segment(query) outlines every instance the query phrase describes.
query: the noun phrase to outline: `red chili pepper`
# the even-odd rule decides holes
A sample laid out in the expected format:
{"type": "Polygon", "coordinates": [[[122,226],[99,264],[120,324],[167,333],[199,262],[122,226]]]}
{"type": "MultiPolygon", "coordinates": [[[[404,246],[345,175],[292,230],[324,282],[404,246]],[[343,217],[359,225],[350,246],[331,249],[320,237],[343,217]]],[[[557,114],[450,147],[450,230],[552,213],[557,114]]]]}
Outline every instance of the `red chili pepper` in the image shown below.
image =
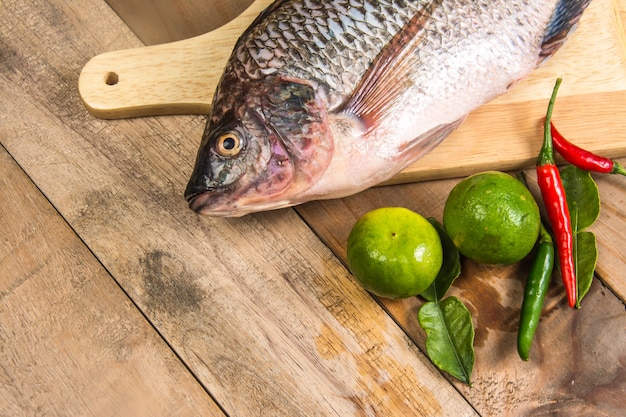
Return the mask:
{"type": "Polygon", "coordinates": [[[537,162],[538,183],[546,209],[555,237],[559,260],[562,279],[566,290],[569,307],[575,307],[577,299],[577,282],[574,263],[574,242],[569,210],[559,171],[555,163],[550,125],[550,120],[557,92],[562,80],[558,77],[548,107],[544,129],[544,141],[537,162]]]}
{"type": "Polygon", "coordinates": [[[552,138],[554,147],[563,157],[566,161],[582,169],[593,172],[602,173],[608,173],[626,175],[626,170],[617,162],[608,158],[600,156],[581,148],[566,140],[556,128],[552,122],[550,122],[552,138]]]}

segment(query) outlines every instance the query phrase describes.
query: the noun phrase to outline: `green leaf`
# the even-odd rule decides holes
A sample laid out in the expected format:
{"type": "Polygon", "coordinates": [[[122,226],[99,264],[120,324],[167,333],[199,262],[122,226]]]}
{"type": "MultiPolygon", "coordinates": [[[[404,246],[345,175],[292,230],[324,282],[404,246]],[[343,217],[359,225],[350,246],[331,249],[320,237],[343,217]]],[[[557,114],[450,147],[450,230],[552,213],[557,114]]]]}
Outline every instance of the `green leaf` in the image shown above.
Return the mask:
{"type": "Polygon", "coordinates": [[[431,286],[420,294],[424,298],[428,301],[439,301],[445,294],[461,272],[461,267],[460,254],[452,241],[448,236],[443,226],[436,219],[428,218],[427,220],[433,225],[439,234],[443,249],[443,261],[442,266],[437,276],[431,286]]]}
{"type": "Polygon", "coordinates": [[[561,171],[561,177],[566,194],[568,204],[574,233],[580,231],[592,225],[598,217],[600,210],[600,199],[598,189],[596,184],[589,172],[576,167],[572,165],[566,165],[561,171]]]}
{"type": "Polygon", "coordinates": [[[582,300],[589,290],[592,283],[597,262],[598,254],[595,235],[591,232],[581,232],[577,234],[576,247],[576,264],[578,291],[577,307],[579,308],[582,300]]]}
{"type": "Polygon", "coordinates": [[[450,297],[438,302],[427,302],[418,310],[418,320],[421,326],[425,331],[427,336],[426,343],[426,351],[431,361],[440,369],[448,373],[461,381],[471,385],[470,379],[474,363],[474,351],[473,347],[474,335],[474,329],[470,313],[462,302],[457,297],[450,297]]]}
{"type": "Polygon", "coordinates": [[[595,236],[590,232],[583,231],[594,223],[599,215],[600,209],[600,199],[597,186],[589,172],[568,164],[561,171],[561,176],[567,199],[574,238],[574,261],[576,272],[578,290],[577,307],[580,307],[581,301],[588,291],[592,282],[597,262],[598,253],[595,236]]]}

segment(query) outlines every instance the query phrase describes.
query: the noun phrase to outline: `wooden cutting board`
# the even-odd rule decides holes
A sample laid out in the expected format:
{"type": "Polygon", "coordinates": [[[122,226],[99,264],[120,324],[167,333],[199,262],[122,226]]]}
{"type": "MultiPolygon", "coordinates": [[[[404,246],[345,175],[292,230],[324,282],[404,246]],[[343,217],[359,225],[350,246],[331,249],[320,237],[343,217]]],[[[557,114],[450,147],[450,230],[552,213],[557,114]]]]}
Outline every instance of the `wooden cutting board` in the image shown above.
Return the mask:
{"type": "MultiPolygon", "coordinates": [[[[563,48],[549,61],[513,87],[509,92],[472,113],[463,125],[432,152],[387,183],[395,183],[461,176],[488,169],[508,170],[533,167],[542,139],[542,122],[555,79],[561,76],[563,80],[553,118],[562,133],[572,141],[590,150],[612,157],[626,157],[626,37],[622,20],[626,14],[626,0],[594,0],[584,15],[577,30],[563,48]]],[[[97,117],[109,119],[170,114],[209,114],[214,91],[224,66],[238,37],[252,21],[273,0],[257,0],[237,18],[219,29],[197,37],[165,44],[105,53],[92,58],[82,70],[79,81],[79,91],[86,108],[97,117]]]]}

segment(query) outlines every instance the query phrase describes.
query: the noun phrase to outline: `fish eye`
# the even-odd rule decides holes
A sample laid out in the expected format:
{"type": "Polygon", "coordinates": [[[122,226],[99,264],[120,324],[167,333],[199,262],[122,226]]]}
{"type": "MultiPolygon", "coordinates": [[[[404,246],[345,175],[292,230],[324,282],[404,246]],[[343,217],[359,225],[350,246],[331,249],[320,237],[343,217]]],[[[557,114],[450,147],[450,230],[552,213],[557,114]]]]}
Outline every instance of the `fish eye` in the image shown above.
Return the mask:
{"type": "Polygon", "coordinates": [[[223,134],[218,137],[216,142],[215,149],[218,154],[224,157],[231,157],[235,156],[240,153],[243,147],[242,142],[238,133],[234,131],[230,131],[223,134]]]}

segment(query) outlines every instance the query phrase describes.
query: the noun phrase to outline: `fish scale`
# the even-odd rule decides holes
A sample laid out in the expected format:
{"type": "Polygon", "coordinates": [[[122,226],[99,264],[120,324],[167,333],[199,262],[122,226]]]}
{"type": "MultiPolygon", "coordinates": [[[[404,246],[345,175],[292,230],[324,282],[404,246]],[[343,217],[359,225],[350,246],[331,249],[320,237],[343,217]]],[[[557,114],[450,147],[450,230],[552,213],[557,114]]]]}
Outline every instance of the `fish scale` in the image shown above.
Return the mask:
{"type": "MultiPolygon", "coordinates": [[[[260,79],[265,76],[275,74],[317,82],[329,90],[331,96],[338,96],[334,104],[341,102],[350,93],[382,49],[403,26],[417,13],[432,13],[433,1],[346,1],[282,1],[266,19],[251,27],[242,37],[233,55],[238,59],[232,61],[226,71],[233,71],[239,79],[260,79]]],[[[467,16],[474,16],[474,20],[483,23],[487,14],[493,27],[492,32],[507,32],[499,22],[508,22],[507,16],[513,16],[519,13],[519,6],[515,2],[481,1],[444,1],[435,11],[427,39],[416,52],[423,62],[443,62],[436,52],[447,49],[445,43],[464,39],[475,30],[475,25],[465,29],[462,23],[472,19],[467,16]]],[[[423,70],[435,72],[439,69],[428,65],[423,70]]],[[[525,11],[525,16],[534,16],[539,13],[525,11]]],[[[538,6],[546,2],[533,2],[538,6]]]]}
{"type": "Polygon", "coordinates": [[[458,126],[472,110],[503,93],[558,49],[587,6],[590,0],[359,0],[281,0],[270,5],[239,38],[216,90],[212,109],[197,156],[195,168],[185,193],[192,209],[210,215],[233,216],[298,204],[309,200],[347,196],[389,179],[433,148],[458,126]]]}
{"type": "Polygon", "coordinates": [[[340,77],[346,70],[358,76],[362,75],[379,52],[420,7],[418,2],[396,1],[383,1],[374,6],[376,2],[358,1],[335,1],[330,8],[327,1],[297,1],[285,2],[271,14],[271,18],[260,23],[248,30],[236,48],[235,52],[243,66],[235,69],[241,78],[247,77],[257,79],[274,73],[280,70],[281,74],[304,79],[314,79],[327,84],[334,90],[345,94],[354,88],[354,84],[346,84],[340,77]],[[273,43],[274,39],[282,39],[290,46],[286,54],[281,53],[277,54],[273,43]],[[271,57],[260,57],[268,51],[272,52],[271,57]]]}

